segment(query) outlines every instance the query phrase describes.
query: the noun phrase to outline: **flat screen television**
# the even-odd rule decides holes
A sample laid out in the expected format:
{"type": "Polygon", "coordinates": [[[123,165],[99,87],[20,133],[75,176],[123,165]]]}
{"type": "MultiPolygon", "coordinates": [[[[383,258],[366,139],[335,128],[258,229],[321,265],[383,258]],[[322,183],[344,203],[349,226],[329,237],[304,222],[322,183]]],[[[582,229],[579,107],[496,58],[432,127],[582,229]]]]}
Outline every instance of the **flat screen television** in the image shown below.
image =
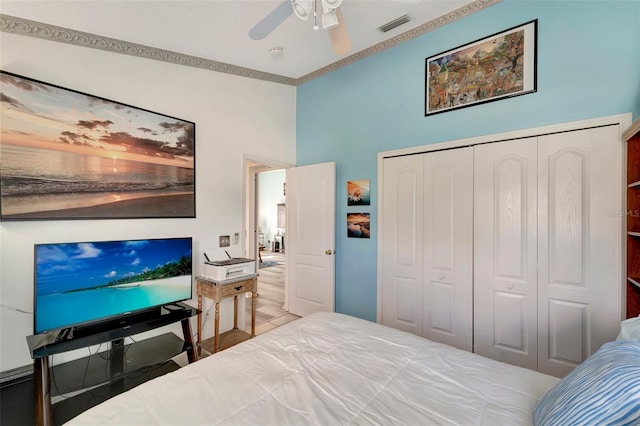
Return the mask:
{"type": "Polygon", "coordinates": [[[158,308],[162,306],[192,298],[192,237],[176,238],[35,244],[34,334],[58,329],[94,325],[158,308]]]}

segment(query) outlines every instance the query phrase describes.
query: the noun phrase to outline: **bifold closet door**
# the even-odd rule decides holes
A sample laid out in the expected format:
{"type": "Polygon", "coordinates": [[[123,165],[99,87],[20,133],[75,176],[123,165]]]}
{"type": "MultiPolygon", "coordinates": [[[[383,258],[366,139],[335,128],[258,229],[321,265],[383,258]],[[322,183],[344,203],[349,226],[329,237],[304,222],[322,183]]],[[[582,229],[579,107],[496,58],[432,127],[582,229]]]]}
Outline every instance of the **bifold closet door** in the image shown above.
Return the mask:
{"type": "Polygon", "coordinates": [[[422,299],[423,245],[423,155],[412,155],[386,159],[383,161],[382,240],[382,324],[422,336],[422,312],[420,303],[422,299]]]}
{"type": "Polygon", "coordinates": [[[473,256],[473,171],[472,147],[384,159],[382,214],[382,324],[403,330],[467,350],[472,350],[473,256]]]}
{"type": "Polygon", "coordinates": [[[622,228],[621,155],[622,143],[618,126],[609,126],[539,137],[539,230],[538,239],[539,283],[539,371],[562,377],[598,349],[601,345],[616,338],[621,317],[620,306],[622,277],[621,232],[622,228]]]}
{"type": "Polygon", "coordinates": [[[527,138],[518,140],[475,146],[474,158],[474,352],[484,356],[535,370],[537,366],[537,287],[536,265],[537,247],[536,243],[537,185],[537,149],[536,138],[527,138]]]}
{"type": "Polygon", "coordinates": [[[422,335],[431,340],[472,351],[473,335],[472,324],[473,314],[473,148],[468,147],[424,154],[424,248],[422,304],[423,318],[422,335]]]}

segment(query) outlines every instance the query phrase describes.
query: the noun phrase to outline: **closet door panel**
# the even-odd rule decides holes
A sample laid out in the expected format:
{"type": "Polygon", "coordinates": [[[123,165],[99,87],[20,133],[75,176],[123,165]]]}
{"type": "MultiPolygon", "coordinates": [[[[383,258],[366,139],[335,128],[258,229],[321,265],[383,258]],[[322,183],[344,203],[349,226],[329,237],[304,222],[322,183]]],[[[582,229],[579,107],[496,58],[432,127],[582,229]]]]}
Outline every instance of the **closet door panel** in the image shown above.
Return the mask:
{"type": "Polygon", "coordinates": [[[536,270],[537,150],[536,137],[476,146],[474,156],[474,351],[482,355],[513,364],[533,369],[537,369],[537,281],[536,270]]]}
{"type": "Polygon", "coordinates": [[[421,155],[385,159],[383,163],[384,169],[382,211],[383,254],[382,275],[382,323],[389,326],[416,334],[422,335],[422,319],[421,304],[422,298],[423,244],[422,240],[423,230],[423,163],[421,155]]]}
{"type": "Polygon", "coordinates": [[[539,137],[539,236],[539,353],[540,371],[559,376],[565,375],[607,341],[615,340],[621,316],[620,307],[621,260],[621,214],[610,214],[619,210],[621,205],[621,143],[618,125],[539,137]]]}
{"type": "Polygon", "coordinates": [[[549,358],[555,361],[575,366],[583,361],[584,353],[583,349],[587,343],[584,339],[589,336],[588,325],[590,322],[590,317],[589,306],[583,303],[579,303],[562,300],[549,300],[547,305],[549,322],[548,326],[549,358]]]}
{"type": "Polygon", "coordinates": [[[392,283],[392,288],[395,290],[395,294],[390,299],[396,305],[392,307],[395,316],[394,321],[396,322],[411,326],[416,326],[419,318],[419,305],[416,305],[416,294],[418,294],[418,280],[414,278],[405,278],[397,275],[392,283]]]}
{"type": "Polygon", "coordinates": [[[547,187],[548,217],[548,235],[549,283],[554,284],[563,284],[582,287],[586,284],[584,277],[586,272],[584,258],[586,254],[588,210],[589,201],[587,152],[573,149],[564,149],[543,160],[547,161],[547,187]]]}
{"type": "Polygon", "coordinates": [[[472,351],[473,269],[473,149],[468,147],[424,154],[424,263],[423,314],[423,336],[435,341],[472,351]]]}
{"type": "Polygon", "coordinates": [[[423,332],[426,338],[436,333],[441,335],[436,337],[442,339],[442,335],[449,336],[454,336],[456,331],[455,304],[455,285],[451,283],[446,283],[434,281],[427,282],[423,291],[423,332]]]}
{"type": "Polygon", "coordinates": [[[494,310],[493,321],[495,325],[494,336],[494,344],[496,348],[500,348],[504,350],[522,352],[527,345],[526,338],[527,334],[525,313],[527,312],[527,308],[526,304],[527,300],[525,295],[512,292],[508,292],[494,291],[494,310]]]}

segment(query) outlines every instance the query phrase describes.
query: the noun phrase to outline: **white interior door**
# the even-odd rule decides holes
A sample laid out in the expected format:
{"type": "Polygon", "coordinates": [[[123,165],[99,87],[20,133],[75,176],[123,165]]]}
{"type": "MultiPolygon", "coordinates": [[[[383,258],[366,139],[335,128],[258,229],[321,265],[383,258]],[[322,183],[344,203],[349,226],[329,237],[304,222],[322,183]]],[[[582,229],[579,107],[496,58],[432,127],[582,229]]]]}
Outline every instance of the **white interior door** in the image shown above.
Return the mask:
{"type": "Polygon", "coordinates": [[[541,136],[539,142],[539,247],[539,371],[562,377],[594,352],[604,343],[615,339],[621,317],[619,305],[621,286],[621,214],[621,143],[619,125],[541,136]]]}
{"type": "Polygon", "coordinates": [[[423,233],[423,155],[412,155],[385,159],[383,165],[382,231],[384,243],[381,248],[382,252],[382,324],[422,336],[422,317],[423,233]]]}
{"type": "Polygon", "coordinates": [[[474,164],[474,229],[475,237],[474,244],[474,352],[484,356],[535,370],[537,366],[537,264],[536,224],[537,204],[537,148],[536,137],[476,146],[474,164]]]}
{"type": "Polygon", "coordinates": [[[424,154],[424,197],[424,266],[422,300],[422,335],[432,340],[470,351],[472,351],[473,273],[473,148],[467,147],[424,154]]]}
{"type": "Polygon", "coordinates": [[[287,169],[287,201],[286,205],[287,231],[287,268],[288,306],[289,312],[302,316],[321,311],[335,311],[335,189],[336,185],[335,170],[335,163],[330,162],[287,169]]]}

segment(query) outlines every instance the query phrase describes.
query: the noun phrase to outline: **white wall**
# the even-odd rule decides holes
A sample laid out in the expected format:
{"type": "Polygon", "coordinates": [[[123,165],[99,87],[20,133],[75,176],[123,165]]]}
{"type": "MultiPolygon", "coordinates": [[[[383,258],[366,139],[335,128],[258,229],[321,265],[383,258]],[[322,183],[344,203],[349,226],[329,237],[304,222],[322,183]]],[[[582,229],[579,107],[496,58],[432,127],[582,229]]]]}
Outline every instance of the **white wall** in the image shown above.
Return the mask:
{"type": "MultiPolygon", "coordinates": [[[[0,370],[4,371],[31,363],[25,337],[32,334],[33,316],[16,310],[33,311],[33,243],[45,242],[189,236],[194,237],[194,272],[200,274],[203,248],[218,247],[218,236],[242,233],[244,224],[243,173],[243,156],[247,155],[291,164],[295,164],[295,87],[288,86],[107,52],[0,32],[0,67],[4,70],[83,92],[195,122],[196,130],[196,219],[29,221],[0,223],[0,370]]],[[[232,256],[244,255],[243,240],[240,245],[231,246],[229,251],[232,256]]],[[[210,336],[212,327],[210,319],[205,329],[210,336]]]]}
{"type": "MultiPolygon", "coordinates": [[[[266,249],[271,250],[274,235],[278,232],[277,223],[277,205],[285,203],[286,198],[284,194],[283,187],[286,177],[286,170],[276,170],[274,171],[260,173],[258,176],[259,188],[258,200],[259,204],[258,209],[258,223],[264,236],[266,249]]],[[[281,234],[285,232],[285,230],[280,229],[281,234]]]]}

